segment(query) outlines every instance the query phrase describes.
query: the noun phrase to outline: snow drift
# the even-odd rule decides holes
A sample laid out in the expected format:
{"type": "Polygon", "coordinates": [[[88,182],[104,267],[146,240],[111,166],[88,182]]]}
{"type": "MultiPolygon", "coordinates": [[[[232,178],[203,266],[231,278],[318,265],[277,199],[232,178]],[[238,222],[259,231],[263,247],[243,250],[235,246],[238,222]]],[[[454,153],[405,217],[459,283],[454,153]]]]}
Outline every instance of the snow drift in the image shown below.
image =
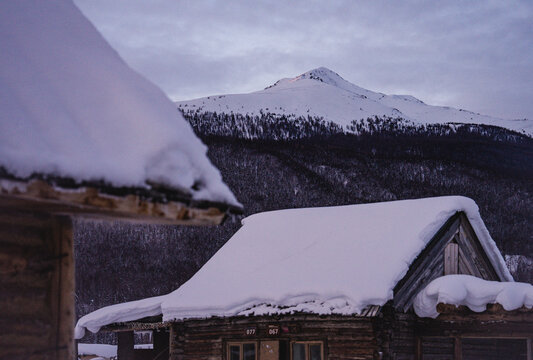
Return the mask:
{"type": "Polygon", "coordinates": [[[418,316],[436,318],[439,314],[436,308],[439,303],[456,305],[457,306],[464,305],[476,312],[483,312],[488,304],[500,304],[507,311],[514,310],[522,307],[533,308],[533,285],[526,283],[489,281],[467,275],[447,275],[434,280],[423,289],[416,297],[413,306],[415,311],[418,316]]]}
{"type": "Polygon", "coordinates": [[[206,148],[196,137],[188,124],[161,90],[129,68],[70,0],[30,1],[0,1],[0,135],[0,168],[17,177],[26,178],[35,173],[73,178],[78,181],[103,181],[114,186],[133,186],[148,187],[152,182],[180,190],[198,199],[238,204],[233,195],[222,181],[218,170],[212,166],[206,156],[206,148]]]}

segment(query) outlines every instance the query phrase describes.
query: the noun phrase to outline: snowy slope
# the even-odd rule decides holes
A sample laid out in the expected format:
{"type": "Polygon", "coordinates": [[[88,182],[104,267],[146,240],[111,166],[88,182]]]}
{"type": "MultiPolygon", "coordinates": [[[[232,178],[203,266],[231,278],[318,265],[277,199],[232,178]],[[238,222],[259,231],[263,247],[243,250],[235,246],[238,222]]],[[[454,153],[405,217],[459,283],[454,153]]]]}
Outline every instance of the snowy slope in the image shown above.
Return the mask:
{"type": "Polygon", "coordinates": [[[114,186],[129,186],[146,187],[153,183],[182,191],[195,199],[221,202],[238,205],[237,200],[222,181],[220,174],[206,156],[207,149],[194,134],[190,126],[176,110],[175,106],[161,90],[128,67],[125,63],[70,0],[52,0],[42,1],[18,0],[0,2],[0,168],[17,177],[26,178],[35,173],[71,178],[81,182],[102,180],[114,186]]]}
{"type": "Polygon", "coordinates": [[[262,112],[286,115],[321,117],[345,127],[353,120],[359,120],[375,116],[399,117],[417,124],[455,123],[481,124],[498,126],[532,135],[533,131],[533,120],[508,120],[482,115],[467,111],[447,107],[431,106],[409,95],[387,95],[367,90],[357,86],[345,80],[336,73],[326,68],[321,67],[310,71],[291,79],[287,78],[280,80],[273,85],[263,90],[246,94],[237,94],[213,96],[186,101],[177,102],[178,106],[185,110],[193,110],[200,109],[200,111],[258,115],[262,112]]]}

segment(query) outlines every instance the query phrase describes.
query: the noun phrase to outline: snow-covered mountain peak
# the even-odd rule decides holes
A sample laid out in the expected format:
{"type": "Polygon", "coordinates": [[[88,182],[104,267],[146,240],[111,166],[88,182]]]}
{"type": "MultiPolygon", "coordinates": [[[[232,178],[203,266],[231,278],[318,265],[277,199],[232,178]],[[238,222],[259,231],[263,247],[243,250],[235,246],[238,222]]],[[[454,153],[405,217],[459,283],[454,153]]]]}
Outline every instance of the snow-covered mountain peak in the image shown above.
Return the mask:
{"type": "Polygon", "coordinates": [[[410,123],[422,125],[433,124],[448,124],[452,123],[494,125],[530,135],[533,134],[533,120],[518,121],[502,119],[448,107],[429,105],[411,95],[388,95],[378,92],[374,92],[358,86],[346,80],[334,71],[324,67],[319,67],[292,78],[285,78],[262,90],[250,93],[210,97],[178,102],[178,106],[186,112],[211,112],[254,116],[268,113],[274,116],[305,117],[313,117],[332,122],[346,129],[356,122],[373,117],[388,118],[400,118],[410,123]]]}
{"type": "Polygon", "coordinates": [[[296,87],[301,87],[323,85],[332,86],[341,90],[347,91],[360,97],[374,99],[384,96],[384,94],[373,92],[360,87],[349,82],[333,71],[325,67],[320,67],[306,72],[293,78],[286,78],[279,80],[274,84],[264,90],[271,89],[277,90],[281,88],[296,87]]]}
{"type": "Polygon", "coordinates": [[[324,67],[320,67],[309,71],[296,77],[295,80],[306,79],[310,79],[319,81],[330,85],[337,86],[341,83],[346,81],[341,76],[329,69],[324,67]]]}

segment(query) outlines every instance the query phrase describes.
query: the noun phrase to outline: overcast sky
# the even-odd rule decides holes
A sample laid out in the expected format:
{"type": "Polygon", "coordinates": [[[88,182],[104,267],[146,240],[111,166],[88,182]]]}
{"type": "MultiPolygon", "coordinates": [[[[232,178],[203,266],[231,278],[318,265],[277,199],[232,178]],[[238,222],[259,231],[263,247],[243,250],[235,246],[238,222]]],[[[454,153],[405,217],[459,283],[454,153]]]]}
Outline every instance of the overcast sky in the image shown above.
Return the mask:
{"type": "Polygon", "coordinates": [[[533,1],[328,1],[292,0],[288,1],[142,0],[75,0],[75,2],[129,65],[157,84],[175,101],[217,94],[249,92],[261,89],[284,77],[293,77],[319,66],[324,66],[338,73],[347,80],[364,88],[389,94],[411,94],[430,104],[447,105],[505,118],[533,118],[533,1]]]}

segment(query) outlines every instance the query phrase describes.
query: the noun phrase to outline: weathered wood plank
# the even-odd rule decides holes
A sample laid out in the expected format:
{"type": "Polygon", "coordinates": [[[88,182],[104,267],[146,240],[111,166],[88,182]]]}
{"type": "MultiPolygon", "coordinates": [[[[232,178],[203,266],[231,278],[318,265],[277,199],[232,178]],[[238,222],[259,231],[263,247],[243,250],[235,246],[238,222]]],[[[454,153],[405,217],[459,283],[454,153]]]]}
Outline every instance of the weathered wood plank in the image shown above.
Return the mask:
{"type": "Polygon", "coordinates": [[[498,276],[486,254],[479,240],[465,214],[462,212],[460,218],[461,222],[459,242],[458,243],[460,247],[463,247],[463,253],[466,261],[468,259],[479,272],[485,280],[503,281],[506,279],[500,279],[498,276]]]}
{"type": "Polygon", "coordinates": [[[444,275],[458,274],[458,244],[453,242],[446,245],[444,253],[444,275]]]}
{"type": "Polygon", "coordinates": [[[459,258],[458,262],[459,264],[459,269],[458,267],[459,274],[471,275],[477,277],[482,278],[482,276],[478,269],[475,267],[476,266],[469,261],[468,262],[468,257],[464,253],[461,247],[458,248],[459,258]]]}
{"type": "Polygon", "coordinates": [[[75,351],[74,330],[76,320],[75,313],[75,273],[74,258],[73,227],[71,218],[68,216],[54,216],[53,237],[55,243],[57,264],[55,268],[57,269],[54,281],[57,291],[53,289],[51,295],[52,303],[52,312],[57,320],[57,332],[55,338],[54,344],[58,350],[58,359],[63,359],[74,358],[75,351]]]}

